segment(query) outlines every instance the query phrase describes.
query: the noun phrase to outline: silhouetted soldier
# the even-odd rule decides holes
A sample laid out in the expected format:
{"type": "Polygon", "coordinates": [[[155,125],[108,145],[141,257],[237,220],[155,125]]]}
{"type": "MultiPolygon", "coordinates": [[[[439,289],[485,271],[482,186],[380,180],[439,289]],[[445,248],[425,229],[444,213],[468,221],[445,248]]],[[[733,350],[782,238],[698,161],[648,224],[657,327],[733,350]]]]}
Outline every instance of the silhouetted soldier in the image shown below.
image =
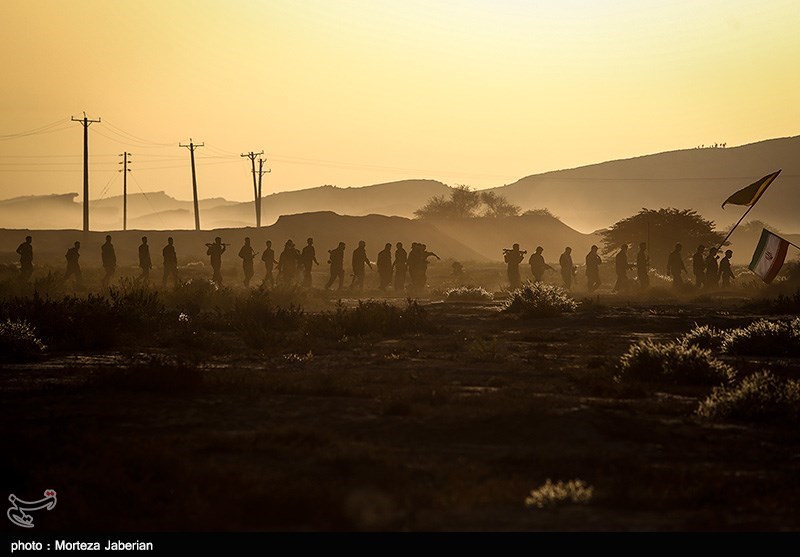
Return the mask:
{"type": "Polygon", "coordinates": [[[273,275],[273,269],[277,262],[275,259],[271,240],[266,240],[266,246],[261,259],[264,263],[265,267],[265,277],[263,283],[264,285],[268,285],[271,289],[275,283],[273,275]]]}
{"type": "Polygon", "coordinates": [[[220,237],[216,237],[213,243],[207,243],[207,255],[210,256],[210,263],[212,267],[213,273],[212,281],[220,287],[223,283],[223,279],[221,271],[221,260],[222,254],[226,251],[227,245],[222,243],[220,237]]]}
{"type": "Polygon", "coordinates": [[[564,253],[562,253],[559,259],[561,270],[561,275],[566,289],[571,289],[572,280],[576,270],[571,255],[572,250],[571,247],[566,247],[564,253]]]}
{"type": "Polygon", "coordinates": [[[28,282],[32,276],[33,270],[33,259],[32,236],[26,236],[25,241],[18,246],[16,252],[20,257],[20,277],[23,282],[28,282]]]}
{"type": "Polygon", "coordinates": [[[433,252],[428,252],[426,244],[420,244],[421,273],[420,278],[420,289],[424,289],[427,285],[427,277],[428,257],[434,257],[438,260],[442,260],[439,256],[433,252]]]}
{"type": "Polygon", "coordinates": [[[328,251],[329,255],[328,263],[330,264],[330,276],[329,280],[325,286],[326,291],[330,288],[337,279],[339,283],[338,290],[343,289],[344,275],[344,260],[345,242],[339,242],[338,247],[328,251]]]}
{"type": "Polygon", "coordinates": [[[167,244],[162,250],[163,262],[163,271],[162,286],[166,288],[169,277],[172,277],[174,285],[178,286],[177,265],[177,257],[174,245],[174,241],[172,237],[168,237],[167,244]]]}
{"type": "Polygon", "coordinates": [[[280,255],[277,266],[280,283],[287,286],[291,286],[296,283],[300,256],[299,251],[295,248],[292,240],[287,240],[284,249],[280,255]]]}
{"type": "Polygon", "coordinates": [[[683,284],[681,273],[687,271],[681,255],[682,248],[682,244],[677,243],[674,250],[669,254],[667,264],[667,274],[673,279],[673,287],[677,289],[681,288],[683,284]]]}
{"type": "Polygon", "coordinates": [[[363,288],[365,271],[365,264],[374,269],[366,254],[365,245],[365,241],[362,240],[352,254],[353,279],[351,285],[351,289],[356,289],[360,292],[363,288]]]}
{"type": "Polygon", "coordinates": [[[704,286],[709,289],[718,287],[719,283],[719,278],[718,252],[717,248],[713,247],[709,249],[709,253],[705,261],[705,279],[704,286]]]}
{"type": "Polygon", "coordinates": [[[312,263],[318,265],[319,264],[315,256],[315,249],[313,245],[313,238],[307,238],[307,244],[303,249],[301,255],[301,261],[303,268],[304,275],[303,276],[303,286],[307,287],[311,287],[312,283],[312,277],[311,273],[312,267],[312,263]]]}
{"type": "Polygon", "coordinates": [[[105,243],[101,247],[101,255],[102,265],[105,271],[105,274],[102,280],[102,287],[107,288],[116,270],[117,260],[114,247],[111,241],[112,239],[111,235],[107,235],[105,243]]]}
{"type": "Polygon", "coordinates": [[[245,287],[249,287],[250,281],[254,274],[254,266],[253,262],[256,254],[251,245],[249,236],[244,239],[244,244],[237,255],[242,259],[242,263],[244,276],[244,282],[245,287]]]}
{"type": "Polygon", "coordinates": [[[705,282],[705,268],[706,266],[704,254],[705,248],[703,245],[699,245],[693,256],[693,273],[695,277],[696,286],[701,289],[705,282]]]}
{"type": "Polygon", "coordinates": [[[459,281],[463,280],[464,276],[464,270],[463,265],[459,262],[453,262],[451,268],[452,266],[452,276],[455,280],[459,281]]]}
{"type": "Polygon", "coordinates": [[[150,257],[149,247],[147,243],[147,237],[142,237],[142,243],[139,247],[138,251],[139,255],[139,265],[142,271],[140,278],[146,284],[149,280],[149,274],[152,267],[151,256],[150,257]]]}
{"type": "Polygon", "coordinates": [[[598,245],[592,245],[590,251],[586,256],[585,261],[586,266],[587,286],[589,292],[593,292],[601,285],[600,272],[600,266],[602,261],[598,253],[598,245]]]}
{"type": "Polygon", "coordinates": [[[405,289],[405,283],[408,260],[408,255],[401,242],[397,242],[396,245],[393,267],[394,271],[394,288],[395,292],[403,292],[405,289]]]}
{"type": "Polygon", "coordinates": [[[628,248],[627,244],[622,244],[619,252],[615,258],[615,269],[617,278],[614,289],[617,292],[627,292],[630,286],[627,272],[632,266],[628,264],[627,253],[628,248]]]}
{"type": "Polygon", "coordinates": [[[644,289],[649,287],[649,271],[650,263],[647,251],[647,243],[641,241],[637,255],[636,265],[637,273],[637,278],[640,288],[644,289]]]}
{"type": "Polygon", "coordinates": [[[719,268],[719,275],[722,282],[722,286],[726,288],[730,286],[730,281],[736,278],[732,271],[731,262],[731,258],[733,254],[732,250],[725,250],[725,257],[720,261],[719,268]]]}
{"type": "Polygon", "coordinates": [[[507,274],[511,289],[518,289],[521,285],[521,280],[519,268],[519,264],[523,261],[524,255],[528,251],[519,249],[519,243],[513,244],[511,249],[504,249],[504,260],[507,265],[507,274]]]}
{"type": "Polygon", "coordinates": [[[74,275],[75,278],[75,285],[79,287],[82,283],[82,275],[79,263],[80,251],[80,241],[75,241],[73,247],[68,249],[65,255],[66,261],[66,270],[64,278],[65,281],[74,275]]]}
{"type": "Polygon", "coordinates": [[[413,292],[419,289],[421,280],[422,256],[421,245],[414,241],[408,254],[407,262],[410,281],[410,290],[413,292]]]}
{"type": "Polygon", "coordinates": [[[529,263],[533,277],[536,282],[541,282],[543,278],[544,272],[548,269],[553,270],[553,268],[547,264],[546,264],[542,254],[543,248],[539,245],[529,259],[529,263]]]}
{"type": "Polygon", "coordinates": [[[392,244],[386,242],[384,250],[380,251],[377,258],[376,265],[379,276],[379,288],[381,291],[385,291],[392,281],[392,256],[391,252],[392,244]]]}

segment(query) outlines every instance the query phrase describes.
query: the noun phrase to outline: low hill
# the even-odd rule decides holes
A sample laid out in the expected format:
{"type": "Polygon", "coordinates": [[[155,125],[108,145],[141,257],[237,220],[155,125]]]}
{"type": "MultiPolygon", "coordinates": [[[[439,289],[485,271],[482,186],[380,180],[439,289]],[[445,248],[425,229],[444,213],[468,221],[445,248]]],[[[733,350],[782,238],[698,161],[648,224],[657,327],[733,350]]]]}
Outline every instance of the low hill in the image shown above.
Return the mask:
{"type": "Polygon", "coordinates": [[[763,141],[738,147],[694,149],[669,152],[529,176],[514,183],[492,190],[524,208],[546,207],[572,226],[584,231],[597,230],[635,213],[644,207],[655,208],[669,207],[694,209],[706,218],[714,220],[720,228],[729,227],[741,216],[745,208],[731,206],[721,209],[721,205],[733,192],[778,169],[784,170],[751,214],[752,218],[761,219],[790,232],[800,231],[797,215],[800,211],[800,136],[763,141]]]}

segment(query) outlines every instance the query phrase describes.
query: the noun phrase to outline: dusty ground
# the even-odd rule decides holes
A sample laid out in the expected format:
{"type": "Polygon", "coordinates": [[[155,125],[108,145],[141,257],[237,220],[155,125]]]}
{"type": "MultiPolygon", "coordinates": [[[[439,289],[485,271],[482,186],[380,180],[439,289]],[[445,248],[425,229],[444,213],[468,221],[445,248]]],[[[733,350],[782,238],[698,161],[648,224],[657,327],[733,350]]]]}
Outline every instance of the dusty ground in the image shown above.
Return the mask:
{"type": "MultiPolygon", "coordinates": [[[[709,424],[692,415],[706,388],[649,389],[622,387],[610,381],[608,367],[637,338],[673,339],[699,322],[733,327],[753,321],[734,300],[689,304],[606,300],[593,309],[555,319],[520,320],[499,312],[499,305],[433,302],[426,305],[438,332],[395,338],[367,338],[317,346],[299,354],[247,350],[221,351],[206,361],[193,361],[190,351],[181,355],[190,370],[201,369],[193,381],[123,382],[112,378],[141,353],[55,354],[34,365],[7,365],[0,375],[0,436],[4,446],[0,469],[4,492],[37,494],[47,487],[58,490],[58,508],[39,519],[41,528],[59,530],[396,530],[798,530],[800,490],[800,433],[790,428],[709,424]],[[527,493],[547,480],[583,479],[595,488],[591,503],[533,510],[523,504],[527,493]]],[[[800,366],[794,361],[730,361],[737,367],[777,366],[797,375],[800,366]]],[[[142,347],[141,354],[167,350],[142,347]]]]}

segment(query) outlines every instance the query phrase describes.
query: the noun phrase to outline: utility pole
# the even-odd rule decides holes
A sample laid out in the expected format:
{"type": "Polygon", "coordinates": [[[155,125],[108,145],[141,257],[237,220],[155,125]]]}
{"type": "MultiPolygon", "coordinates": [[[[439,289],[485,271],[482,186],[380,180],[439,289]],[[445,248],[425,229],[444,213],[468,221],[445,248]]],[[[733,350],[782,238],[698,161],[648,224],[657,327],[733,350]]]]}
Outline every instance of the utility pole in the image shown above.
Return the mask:
{"type": "Polygon", "coordinates": [[[83,175],[83,195],[84,199],[83,212],[83,229],[84,233],[89,233],[89,190],[88,167],[88,128],[91,123],[100,123],[102,119],[90,120],[84,111],[84,116],[81,120],[71,116],[71,120],[82,124],[84,128],[83,141],[83,160],[84,164],[83,175]]]}
{"type": "Polygon", "coordinates": [[[185,147],[189,149],[190,153],[191,167],[192,175],[193,197],[194,206],[195,228],[198,232],[200,229],[199,210],[197,188],[194,152],[196,148],[204,146],[204,143],[198,144],[193,144],[191,137],[189,145],[183,144],[179,144],[179,147],[185,147]]]}
{"type": "Polygon", "coordinates": [[[262,178],[265,173],[270,173],[272,169],[263,170],[263,166],[266,161],[264,158],[259,158],[259,169],[257,200],[257,226],[259,229],[261,225],[262,207],[262,178]]]}
{"type": "Polygon", "coordinates": [[[129,155],[131,154],[125,151],[122,155],[118,155],[123,157],[123,162],[118,164],[123,164],[123,169],[120,171],[123,172],[123,231],[127,230],[127,173],[131,171],[128,168],[129,155]]]}
{"type": "Polygon", "coordinates": [[[255,162],[255,158],[259,155],[263,155],[263,149],[261,152],[257,153],[251,151],[251,152],[245,154],[241,154],[241,157],[246,157],[250,159],[251,163],[253,179],[254,195],[255,212],[256,220],[256,226],[260,227],[260,202],[256,178],[255,162]]]}

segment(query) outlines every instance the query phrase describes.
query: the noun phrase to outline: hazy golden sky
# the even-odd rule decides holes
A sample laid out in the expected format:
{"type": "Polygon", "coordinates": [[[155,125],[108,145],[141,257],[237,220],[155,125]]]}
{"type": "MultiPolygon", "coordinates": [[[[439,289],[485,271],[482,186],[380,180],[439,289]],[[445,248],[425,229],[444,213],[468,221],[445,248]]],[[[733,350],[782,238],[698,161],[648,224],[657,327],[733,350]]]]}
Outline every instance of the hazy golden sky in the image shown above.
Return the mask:
{"type": "Polygon", "coordinates": [[[83,111],[104,121],[90,127],[91,198],[121,194],[116,155],[126,150],[133,153],[131,192],[161,190],[184,200],[191,197],[188,151],[176,145],[191,138],[208,146],[197,151],[199,195],[245,200],[253,194],[248,162],[237,156],[243,151],[265,150],[272,173],[265,179],[266,193],[330,184],[356,186],[408,178],[429,178],[481,188],[505,184],[532,173],[717,142],[734,145],[800,133],[800,2],[796,0],[562,0],[555,1],[411,0],[110,1],[106,0],[38,1],[5,0],[0,5],[3,83],[0,93],[0,197],[81,190],[82,127],[67,120],[83,111]],[[41,133],[25,137],[7,136],[62,121],[41,133]]]}

